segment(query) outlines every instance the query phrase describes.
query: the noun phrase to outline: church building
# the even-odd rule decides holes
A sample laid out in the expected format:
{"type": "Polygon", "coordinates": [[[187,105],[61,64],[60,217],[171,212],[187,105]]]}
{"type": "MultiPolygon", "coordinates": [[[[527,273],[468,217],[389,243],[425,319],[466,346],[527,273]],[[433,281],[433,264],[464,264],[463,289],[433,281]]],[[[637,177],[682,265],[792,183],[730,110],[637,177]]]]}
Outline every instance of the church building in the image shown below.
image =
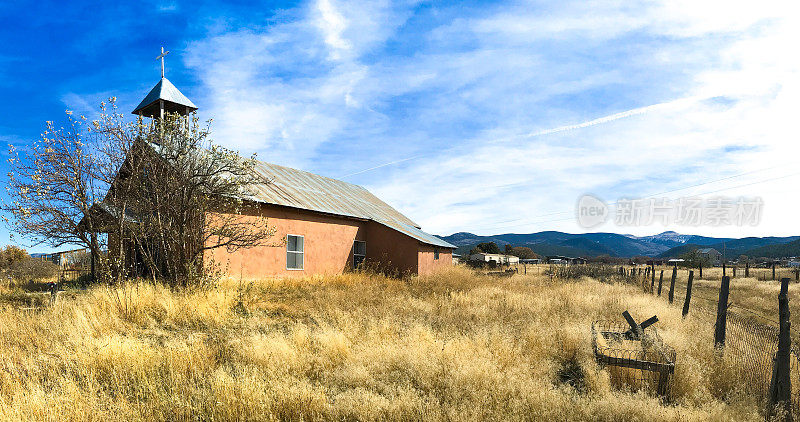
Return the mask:
{"type": "MultiPolygon", "coordinates": [[[[224,248],[214,249],[203,258],[228,269],[231,275],[252,278],[275,276],[295,277],[322,274],[338,274],[365,263],[400,274],[426,274],[452,264],[452,253],[456,246],[423,231],[419,225],[360,186],[304,171],[266,162],[258,162],[255,169],[263,183],[251,187],[255,194],[251,199],[257,203],[263,216],[267,217],[269,225],[276,229],[275,238],[281,246],[261,246],[229,252],[224,248]]],[[[162,118],[166,112],[188,115],[198,108],[164,76],[162,60],[162,78],[135,109],[132,114],[155,119],[162,118]]]]}

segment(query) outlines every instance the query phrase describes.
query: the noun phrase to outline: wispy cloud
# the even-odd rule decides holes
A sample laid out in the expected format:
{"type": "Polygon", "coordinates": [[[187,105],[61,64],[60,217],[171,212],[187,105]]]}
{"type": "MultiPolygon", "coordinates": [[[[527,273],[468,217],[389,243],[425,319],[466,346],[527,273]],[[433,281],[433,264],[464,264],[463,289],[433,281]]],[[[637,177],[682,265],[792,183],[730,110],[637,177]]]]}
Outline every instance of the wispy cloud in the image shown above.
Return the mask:
{"type": "Polygon", "coordinates": [[[178,6],[177,3],[173,2],[161,2],[157,4],[157,10],[160,12],[174,12],[178,10],[178,6]]]}
{"type": "MultiPolygon", "coordinates": [[[[789,157],[800,152],[794,136],[794,112],[800,105],[800,59],[791,54],[800,26],[794,5],[784,2],[749,4],[678,2],[561,2],[557,4],[499,3],[475,9],[427,5],[320,0],[302,5],[287,18],[266,25],[220,31],[188,45],[186,63],[198,75],[205,115],[214,117],[217,139],[246,151],[258,151],[261,159],[287,164],[364,184],[432,231],[441,233],[478,228],[486,234],[515,224],[514,231],[553,229],[580,230],[571,221],[544,221],[528,217],[571,210],[578,195],[591,191],[608,199],[676,189],[774,165],[775,157],[789,157]]],[[[799,203],[782,193],[790,179],[778,180],[731,191],[763,195],[770,213],[753,233],[713,233],[737,235],[798,231],[785,223],[799,203]]],[[[714,182],[718,189],[737,186],[723,180],[714,182]]]]}
{"type": "Polygon", "coordinates": [[[347,23],[344,17],[332,4],[330,0],[318,0],[316,5],[319,15],[315,22],[317,26],[323,34],[324,41],[330,49],[329,58],[332,60],[339,60],[342,53],[352,49],[351,43],[343,38],[343,33],[347,27],[347,23]]]}

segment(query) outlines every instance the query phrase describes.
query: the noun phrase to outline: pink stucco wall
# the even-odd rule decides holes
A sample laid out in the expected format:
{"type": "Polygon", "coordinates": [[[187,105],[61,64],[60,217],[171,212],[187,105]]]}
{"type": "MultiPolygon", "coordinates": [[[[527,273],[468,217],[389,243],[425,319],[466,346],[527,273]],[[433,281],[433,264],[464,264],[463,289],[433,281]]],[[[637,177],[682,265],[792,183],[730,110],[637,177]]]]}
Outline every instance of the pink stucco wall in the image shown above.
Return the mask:
{"type": "Polygon", "coordinates": [[[224,267],[229,275],[250,278],[270,276],[299,277],[317,274],[337,274],[352,268],[353,241],[357,240],[366,241],[366,260],[370,264],[397,274],[419,273],[424,274],[434,271],[440,267],[452,264],[451,249],[440,248],[440,260],[433,260],[433,246],[424,244],[404,234],[374,222],[329,215],[283,207],[263,205],[263,213],[268,219],[268,224],[277,230],[273,239],[274,246],[262,246],[239,250],[229,253],[224,248],[216,249],[205,255],[206,262],[212,261],[224,267]],[[304,268],[300,270],[286,269],[286,247],[283,242],[287,234],[304,235],[304,268]]]}

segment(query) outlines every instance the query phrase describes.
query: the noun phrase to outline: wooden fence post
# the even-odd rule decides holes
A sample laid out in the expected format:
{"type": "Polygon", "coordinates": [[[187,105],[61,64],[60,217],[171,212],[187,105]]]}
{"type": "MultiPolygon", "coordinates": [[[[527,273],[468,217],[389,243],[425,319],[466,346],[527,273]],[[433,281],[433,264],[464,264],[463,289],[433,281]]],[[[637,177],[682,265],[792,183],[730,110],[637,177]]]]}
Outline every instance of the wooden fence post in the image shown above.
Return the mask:
{"type": "Polygon", "coordinates": [[[663,280],[664,270],[661,270],[660,273],[658,288],[658,294],[659,298],[661,296],[663,280]]]}
{"type": "Polygon", "coordinates": [[[684,303],[682,312],[682,316],[685,318],[689,311],[692,288],[694,273],[691,269],[688,276],[686,295],[684,303]]]}
{"type": "Polygon", "coordinates": [[[654,288],[655,286],[655,273],[654,264],[651,268],[651,281],[650,290],[651,294],[655,294],[654,288]]]}
{"type": "Polygon", "coordinates": [[[676,280],[677,270],[677,266],[674,266],[671,278],[670,287],[668,298],[670,304],[674,303],[673,302],[674,296],[674,289],[676,280]]]}
{"type": "Polygon", "coordinates": [[[54,305],[57,299],[58,292],[59,288],[59,283],[53,282],[51,282],[50,285],[50,302],[49,302],[51,306],[54,305]]]}
{"type": "MultiPolygon", "coordinates": [[[[627,310],[623,312],[623,316],[626,320],[631,328],[632,334],[638,339],[642,339],[643,335],[643,330],[641,326],[634,320],[627,310]]],[[[657,322],[657,317],[656,320],[657,322]]]]}
{"type": "Polygon", "coordinates": [[[791,400],[790,357],[791,351],[790,322],[789,320],[790,314],[788,302],[788,288],[789,278],[782,278],[780,292],[778,296],[779,308],[779,329],[778,348],[773,361],[773,371],[770,386],[770,392],[769,407],[767,410],[768,415],[773,416],[779,405],[785,413],[782,420],[792,421],[791,406],[791,400]]]}
{"type": "Polygon", "coordinates": [[[732,275],[734,279],[736,276],[737,267],[735,265],[732,269],[732,275]]]}
{"type": "Polygon", "coordinates": [[[796,281],[800,280],[800,269],[796,269],[795,272],[795,279],[796,281]]]}
{"type": "Polygon", "coordinates": [[[774,261],[772,264],[772,280],[774,281],[776,278],[776,265],[774,261]]]}
{"type": "Polygon", "coordinates": [[[749,278],[749,262],[750,261],[746,262],[745,271],[745,277],[748,278],[749,278]]]}
{"type": "Polygon", "coordinates": [[[723,260],[722,266],[723,272],[723,276],[726,276],[726,264],[723,260]]]}
{"type": "Polygon", "coordinates": [[[702,263],[700,263],[699,266],[699,277],[697,278],[701,279],[703,278],[702,263]]]}
{"type": "MultiPolygon", "coordinates": [[[[90,266],[91,282],[93,283],[97,282],[96,261],[95,257],[96,251],[90,249],[90,266]]],[[[93,231],[91,234],[91,241],[92,245],[96,245],[96,235],[93,231]]]]}
{"type": "Polygon", "coordinates": [[[715,339],[714,341],[715,347],[724,348],[726,332],[726,324],[728,303],[729,291],[729,278],[725,275],[722,279],[719,296],[715,332],[715,339]]]}

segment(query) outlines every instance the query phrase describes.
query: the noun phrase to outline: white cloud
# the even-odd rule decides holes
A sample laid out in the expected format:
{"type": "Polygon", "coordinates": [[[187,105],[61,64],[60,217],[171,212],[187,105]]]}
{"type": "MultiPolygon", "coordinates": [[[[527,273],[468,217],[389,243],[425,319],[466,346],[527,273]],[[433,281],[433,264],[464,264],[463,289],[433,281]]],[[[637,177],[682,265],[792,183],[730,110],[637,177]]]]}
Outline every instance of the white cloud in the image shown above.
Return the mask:
{"type": "Polygon", "coordinates": [[[178,6],[176,3],[172,2],[162,2],[157,4],[157,10],[160,12],[174,12],[178,10],[178,6]]]}
{"type": "Polygon", "coordinates": [[[320,15],[315,22],[317,26],[323,34],[325,43],[330,47],[331,51],[329,57],[332,60],[339,60],[342,53],[351,49],[352,47],[348,41],[343,38],[343,33],[347,27],[347,23],[344,17],[335,9],[330,0],[318,0],[316,6],[320,15]]]}
{"type": "MultiPolygon", "coordinates": [[[[478,232],[557,230],[580,231],[570,217],[577,196],[590,191],[610,199],[662,192],[752,170],[774,167],[777,160],[797,156],[795,115],[800,105],[800,58],[793,53],[800,26],[796,6],[787,2],[732,3],[710,2],[568,2],[555,5],[505,5],[483,8],[476,14],[453,9],[398,7],[383,2],[349,3],[321,0],[303,7],[299,19],[211,36],[190,46],[187,61],[203,82],[205,113],[215,118],[216,139],[249,152],[258,150],[261,158],[363,183],[432,232],[444,234],[463,229],[478,232]]],[[[728,194],[763,195],[768,211],[760,228],[727,230],[691,229],[699,233],[718,235],[796,234],[800,228],[791,218],[800,203],[785,192],[798,180],[787,178],[724,191],[728,194]]],[[[701,193],[785,175],[785,167],[675,193],[701,193]]],[[[661,227],[647,227],[641,233],[657,231],[661,227]]]]}

